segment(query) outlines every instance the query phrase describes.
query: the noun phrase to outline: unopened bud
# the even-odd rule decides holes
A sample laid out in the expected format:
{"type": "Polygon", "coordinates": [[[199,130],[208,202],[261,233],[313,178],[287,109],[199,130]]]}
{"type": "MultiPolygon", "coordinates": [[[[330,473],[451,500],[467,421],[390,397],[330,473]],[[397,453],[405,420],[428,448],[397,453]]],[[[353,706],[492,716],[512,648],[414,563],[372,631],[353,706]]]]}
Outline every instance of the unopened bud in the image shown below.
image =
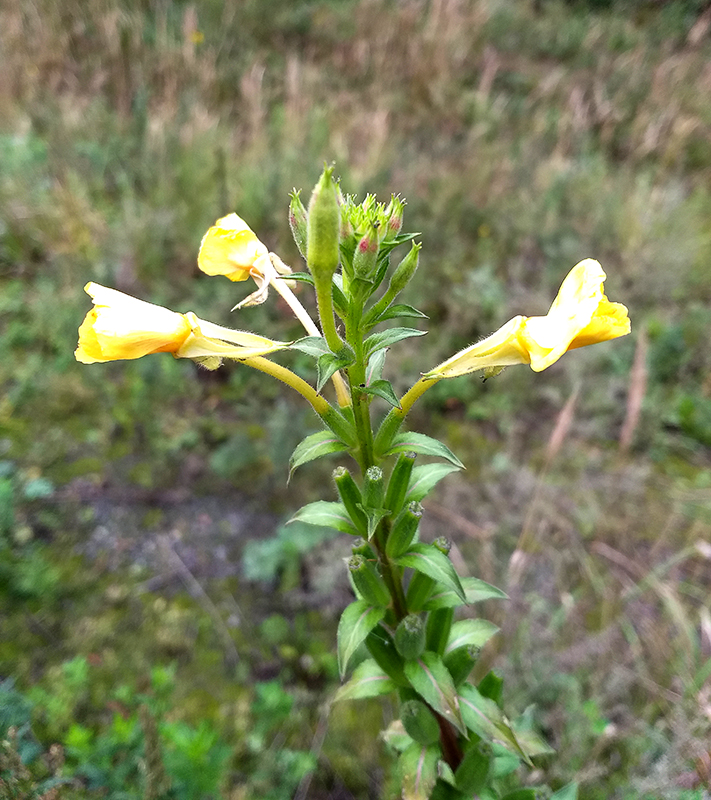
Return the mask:
{"type": "Polygon", "coordinates": [[[434,744],[439,740],[440,733],[439,724],[432,713],[425,704],[418,700],[408,700],[401,706],[400,715],[403,726],[407,734],[418,743],[426,746],[434,744]]]}
{"type": "Polygon", "coordinates": [[[388,288],[388,295],[394,297],[401,292],[413,277],[419,264],[419,255],[422,245],[421,243],[413,243],[409,252],[397,266],[390,280],[388,288]]]}
{"type": "Polygon", "coordinates": [[[386,225],[384,240],[388,241],[396,237],[402,228],[403,222],[405,201],[398,196],[393,195],[390,203],[385,213],[388,218],[386,225]]]}
{"type": "Polygon", "coordinates": [[[395,522],[387,538],[385,546],[386,553],[389,558],[396,558],[406,552],[415,537],[423,512],[422,505],[418,502],[412,502],[408,506],[400,515],[395,522]]]}
{"type": "Polygon", "coordinates": [[[313,191],[309,204],[307,224],[307,265],[316,282],[330,283],[332,277],[338,266],[339,260],[339,243],[341,219],[337,187],[333,178],[333,167],[326,167],[313,191]]]}
{"type": "Polygon", "coordinates": [[[368,561],[361,555],[353,555],[348,561],[348,567],[353,584],[358,593],[367,602],[377,606],[388,607],[391,598],[387,588],[372,562],[368,561]]]}
{"type": "Polygon", "coordinates": [[[396,630],[394,640],[399,654],[406,660],[417,659],[424,652],[426,639],[426,629],[425,624],[421,617],[416,614],[409,614],[401,620],[396,630]]]}
{"type": "Polygon", "coordinates": [[[410,478],[416,457],[416,453],[412,452],[408,452],[400,455],[393,469],[388,485],[385,502],[385,507],[391,510],[394,514],[398,514],[401,509],[408,491],[410,478]]]}
{"type": "Polygon", "coordinates": [[[367,518],[362,509],[362,498],[360,490],[349,472],[345,467],[339,466],[333,472],[333,476],[336,487],[342,502],[350,518],[358,532],[363,536],[367,536],[368,525],[367,518]]]}
{"type": "Polygon", "coordinates": [[[384,494],[383,477],[383,472],[379,467],[374,466],[367,469],[364,480],[363,497],[363,502],[365,507],[371,509],[379,509],[383,507],[384,494]]]}
{"type": "Polygon", "coordinates": [[[443,554],[448,556],[452,546],[452,544],[450,540],[443,536],[438,537],[432,542],[433,546],[440,550],[443,554]]]}
{"type": "Polygon", "coordinates": [[[374,559],[376,558],[375,554],[367,540],[361,537],[359,537],[354,541],[351,549],[353,555],[361,555],[367,559],[374,559]]]}
{"type": "Polygon", "coordinates": [[[370,281],[375,273],[380,240],[377,223],[369,222],[365,233],[357,244],[353,257],[353,270],[355,277],[364,280],[370,281]]]}
{"type": "Polygon", "coordinates": [[[308,217],[307,212],[300,198],[300,190],[295,189],[290,193],[289,216],[289,225],[295,242],[303,258],[307,258],[308,217]]]}

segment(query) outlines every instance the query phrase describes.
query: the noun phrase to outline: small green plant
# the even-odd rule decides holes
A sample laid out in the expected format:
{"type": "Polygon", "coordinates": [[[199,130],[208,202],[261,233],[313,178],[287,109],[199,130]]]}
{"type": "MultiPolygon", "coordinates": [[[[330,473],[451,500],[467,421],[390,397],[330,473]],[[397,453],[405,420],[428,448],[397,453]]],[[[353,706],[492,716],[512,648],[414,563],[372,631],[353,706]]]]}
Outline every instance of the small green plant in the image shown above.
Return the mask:
{"type": "MultiPolygon", "coordinates": [[[[530,727],[509,720],[504,711],[502,678],[490,671],[473,683],[468,681],[481,649],[498,630],[486,619],[456,618],[455,611],[485,600],[506,598],[502,591],[477,578],[459,576],[449,557],[451,543],[443,536],[428,544],[418,537],[423,500],[439,481],[464,466],[444,444],[422,433],[401,430],[412,405],[438,381],[483,370],[486,378],[498,376],[506,366],[526,363],[539,372],[557,361],[567,350],[626,335],[630,329],[626,307],[608,301],[602,290],[605,275],[597,261],[585,260],[570,271],[546,317],[515,317],[493,334],[428,370],[400,397],[385,372],[387,351],[398,342],[424,335],[423,329],[399,326],[401,319],[423,320],[422,311],[397,301],[418,267],[421,246],[402,230],[404,202],[394,195],[387,206],[370,194],[362,203],[342,194],[330,168],[325,169],[312,194],[308,210],[294,191],[289,210],[289,226],[309,271],[294,274],[235,213],[222,218],[204,236],[197,261],[203,272],[239,282],[253,277],[258,289],[235,307],[262,304],[272,287],[282,296],[309,335],[295,342],[281,342],[212,324],[191,313],[179,314],[92,283],[85,288],[95,302],[80,329],[76,358],[85,364],[133,358],[164,351],[193,360],[212,371],[231,358],[279,380],[298,392],[320,417],[324,429],[304,439],[291,454],[291,472],[318,458],[348,453],[358,467],[358,480],[342,465],[332,473],[339,501],[318,500],[299,509],[292,521],[348,533],[355,539],[347,569],[356,599],[343,612],[338,629],[337,653],[341,678],[355,665],[352,677],[336,695],[337,702],[384,695],[398,696],[401,715],[386,731],[386,740],[397,756],[402,795],[408,800],[479,797],[523,800],[537,793],[525,785],[520,769],[551,750],[530,727]],[[272,359],[275,353],[289,349],[314,357],[316,378],[314,385],[272,359]],[[313,286],[320,323],[318,327],[290,288],[293,279],[313,286]],[[371,405],[377,399],[390,408],[377,427],[373,425],[371,405]],[[410,243],[410,250],[391,271],[390,258],[397,246],[410,243]],[[326,400],[323,389],[332,382],[336,403],[326,400]],[[416,463],[421,456],[438,459],[433,463],[416,463]]],[[[182,743],[184,756],[204,751],[210,732],[177,730],[172,741],[182,743]]],[[[288,713],[289,700],[277,685],[265,685],[258,696],[274,715],[288,713]]],[[[258,750],[264,744],[256,727],[258,750]]],[[[572,786],[562,796],[576,796],[572,786]]],[[[304,761],[296,771],[312,768],[304,761]]]]}

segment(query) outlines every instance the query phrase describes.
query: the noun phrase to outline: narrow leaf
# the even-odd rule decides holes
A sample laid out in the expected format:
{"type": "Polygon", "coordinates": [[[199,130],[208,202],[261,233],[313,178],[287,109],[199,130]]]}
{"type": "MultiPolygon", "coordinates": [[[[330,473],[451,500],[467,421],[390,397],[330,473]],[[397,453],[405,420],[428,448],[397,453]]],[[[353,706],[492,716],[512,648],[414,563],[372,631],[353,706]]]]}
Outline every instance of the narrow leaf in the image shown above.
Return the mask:
{"type": "Polygon", "coordinates": [[[370,385],[360,389],[361,393],[380,397],[385,400],[394,407],[399,409],[401,407],[399,399],[395,393],[391,384],[388,380],[374,380],[370,385]]]}
{"type": "Polygon", "coordinates": [[[324,430],[306,437],[297,445],[292,454],[290,460],[290,464],[289,479],[292,476],[295,469],[304,464],[326,455],[347,450],[347,445],[344,443],[329,430],[324,430]]]}
{"type": "Polygon", "coordinates": [[[314,284],[314,280],[311,274],[307,272],[292,272],[287,275],[283,276],[279,276],[279,279],[290,280],[307,283],[313,286],[314,284]]]}
{"type": "Polygon", "coordinates": [[[400,327],[395,327],[373,334],[366,339],[364,344],[366,353],[371,353],[381,349],[386,348],[403,339],[425,335],[428,332],[415,329],[400,327]]]}
{"type": "Polygon", "coordinates": [[[287,524],[298,521],[320,526],[333,528],[341,532],[356,536],[360,535],[353,525],[344,506],[339,502],[317,501],[306,505],[297,511],[287,524]]]}
{"type": "Polygon", "coordinates": [[[373,324],[387,320],[403,317],[418,318],[428,319],[427,315],[411,305],[403,304],[394,304],[389,307],[377,317],[373,324]]]}
{"type": "Polygon", "coordinates": [[[333,701],[362,699],[386,694],[396,689],[396,684],[378,665],[373,659],[367,659],[357,666],[350,680],[337,691],[333,701]]]}
{"type": "Polygon", "coordinates": [[[413,469],[407,494],[405,504],[414,501],[420,502],[425,498],[438,482],[451,473],[460,469],[458,466],[448,463],[435,463],[418,466],[413,469]]]}
{"type": "Polygon", "coordinates": [[[433,788],[437,779],[437,763],[442,755],[438,746],[424,746],[418,743],[414,743],[401,754],[398,764],[401,779],[403,800],[429,800],[433,788]]]}
{"type": "MultiPolygon", "coordinates": [[[[499,589],[479,579],[471,577],[463,577],[461,581],[467,604],[471,604],[490,599],[508,599],[507,595],[499,589]]],[[[438,609],[457,606],[462,604],[460,597],[454,592],[450,590],[442,590],[432,595],[423,606],[423,610],[433,611],[438,609]]]]}
{"type": "Polygon", "coordinates": [[[366,381],[365,379],[366,386],[371,386],[372,383],[381,379],[384,365],[387,353],[387,349],[383,348],[372,353],[368,361],[366,369],[366,381]]]}
{"type": "Polygon", "coordinates": [[[551,794],[550,800],[577,800],[578,796],[578,784],[574,782],[566,785],[552,795],[551,794]]]}
{"type": "Polygon", "coordinates": [[[352,359],[338,357],[329,352],[319,357],[317,363],[317,392],[320,392],[323,387],[333,375],[337,371],[348,366],[352,363],[352,359]]]}
{"type": "Polygon", "coordinates": [[[394,438],[388,451],[382,455],[386,456],[404,452],[413,452],[443,458],[459,468],[465,467],[460,460],[441,442],[433,438],[417,432],[404,432],[399,434],[394,438]]]}
{"type": "Polygon", "coordinates": [[[381,508],[378,509],[364,508],[364,511],[368,519],[367,537],[370,542],[379,523],[384,517],[388,516],[392,513],[389,509],[381,508]]]}
{"type": "Polygon", "coordinates": [[[412,545],[408,552],[394,560],[399,566],[412,568],[426,575],[443,584],[457,595],[461,602],[466,602],[466,596],[455,569],[449,558],[434,546],[420,543],[412,545]]]}
{"type": "Polygon", "coordinates": [[[289,349],[294,349],[315,357],[319,357],[326,354],[330,354],[330,350],[324,338],[320,336],[309,336],[299,339],[291,344],[289,349]]]}
{"type": "Polygon", "coordinates": [[[361,600],[352,603],[345,609],[339,622],[337,637],[337,648],[339,672],[342,679],[345,674],[349,661],[355,652],[371,631],[383,617],[385,613],[384,608],[371,605],[365,601],[361,600]]]}
{"type": "Polygon", "coordinates": [[[555,750],[549,746],[539,734],[531,730],[523,730],[518,727],[514,727],[515,735],[518,743],[523,751],[531,758],[542,755],[550,755],[555,753],[555,750]]]}
{"type": "Polygon", "coordinates": [[[458,648],[473,645],[477,647],[481,647],[499,630],[497,626],[487,620],[481,619],[466,619],[453,623],[445,650],[445,654],[449,653],[458,648]]]}
{"type": "Polygon", "coordinates": [[[491,700],[485,697],[471,684],[465,684],[460,688],[459,707],[466,726],[484,739],[501,744],[508,750],[521,758],[529,765],[532,763],[519,744],[515,733],[498,705],[491,700]]]}
{"type": "Polygon", "coordinates": [[[462,733],[466,734],[466,728],[459,707],[457,693],[452,677],[437,654],[426,651],[421,657],[415,660],[406,661],[404,665],[404,673],[417,693],[431,706],[451,723],[462,733]]]}

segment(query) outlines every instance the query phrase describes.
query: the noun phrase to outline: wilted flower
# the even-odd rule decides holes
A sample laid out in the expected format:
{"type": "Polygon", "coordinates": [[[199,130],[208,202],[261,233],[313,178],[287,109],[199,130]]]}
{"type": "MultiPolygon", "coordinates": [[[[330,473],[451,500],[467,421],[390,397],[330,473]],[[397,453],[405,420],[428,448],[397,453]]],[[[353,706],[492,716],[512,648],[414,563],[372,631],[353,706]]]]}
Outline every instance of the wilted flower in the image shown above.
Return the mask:
{"type": "Polygon", "coordinates": [[[516,364],[528,364],[538,373],[553,364],[568,350],[620,337],[631,332],[627,309],[623,304],[609,302],[602,290],[606,275],[597,260],[587,259],[577,264],[566,277],[547,315],[542,317],[516,316],[487,338],[461,351],[427,373],[422,377],[433,379],[455,377],[483,369],[498,368],[516,364]]]}
{"type": "Polygon", "coordinates": [[[239,359],[263,355],[281,349],[288,345],[247,332],[233,330],[199,319],[194,313],[180,314],[159,306],[139,300],[116,290],[89,282],[84,289],[92,298],[95,307],[89,312],[79,329],[79,343],[74,355],[82,364],[139,358],[150,353],[169,352],[177,357],[201,359],[217,356],[239,359]]]}

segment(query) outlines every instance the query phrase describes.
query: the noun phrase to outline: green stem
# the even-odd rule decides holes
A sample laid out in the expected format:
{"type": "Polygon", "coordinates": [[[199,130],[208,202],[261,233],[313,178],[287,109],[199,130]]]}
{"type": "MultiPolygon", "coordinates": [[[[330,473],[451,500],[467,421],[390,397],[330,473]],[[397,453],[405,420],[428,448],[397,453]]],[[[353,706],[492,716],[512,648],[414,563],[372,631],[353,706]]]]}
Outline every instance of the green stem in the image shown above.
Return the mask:
{"type": "Polygon", "coordinates": [[[337,331],[335,321],[332,295],[331,278],[329,277],[328,281],[322,281],[315,278],[315,286],[319,316],[324,337],[331,351],[336,355],[343,347],[343,342],[337,331]]]}
{"type": "Polygon", "coordinates": [[[374,537],[374,543],[378,554],[384,580],[390,592],[393,603],[393,608],[398,622],[402,620],[408,613],[405,595],[402,583],[402,570],[391,562],[386,553],[385,546],[390,530],[390,520],[385,518],[379,524],[374,537]]]}
{"type": "Polygon", "coordinates": [[[393,438],[398,431],[409,411],[422,394],[437,382],[440,378],[428,379],[420,378],[403,396],[400,401],[400,408],[395,408],[390,411],[381,424],[374,442],[375,453],[380,454],[388,448],[393,438]]]}

